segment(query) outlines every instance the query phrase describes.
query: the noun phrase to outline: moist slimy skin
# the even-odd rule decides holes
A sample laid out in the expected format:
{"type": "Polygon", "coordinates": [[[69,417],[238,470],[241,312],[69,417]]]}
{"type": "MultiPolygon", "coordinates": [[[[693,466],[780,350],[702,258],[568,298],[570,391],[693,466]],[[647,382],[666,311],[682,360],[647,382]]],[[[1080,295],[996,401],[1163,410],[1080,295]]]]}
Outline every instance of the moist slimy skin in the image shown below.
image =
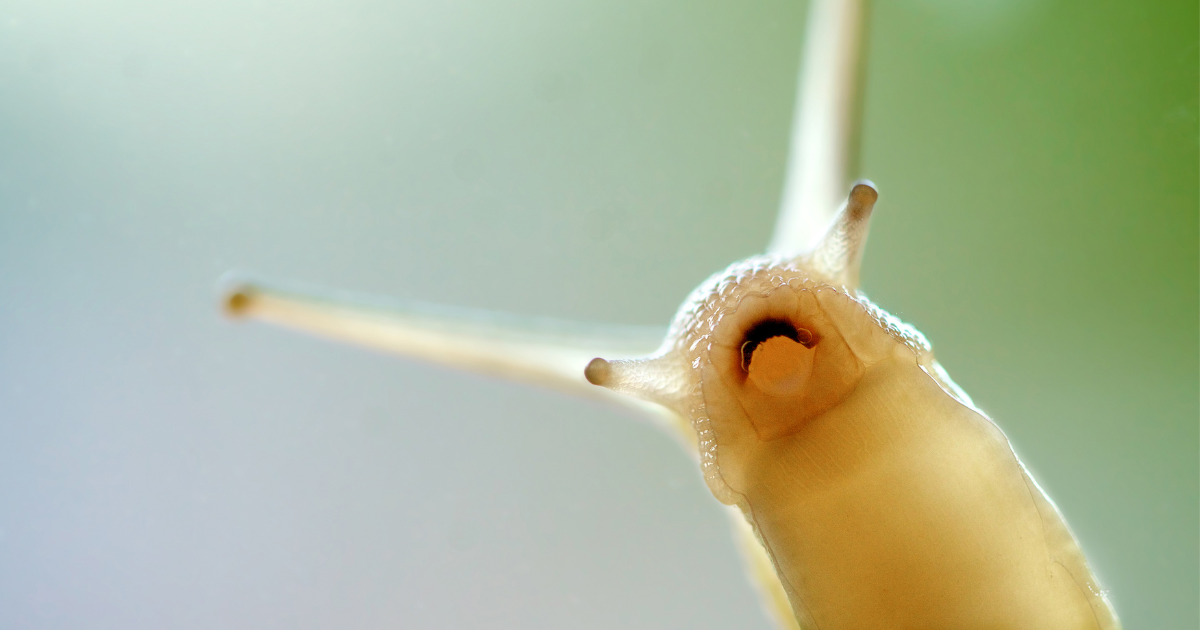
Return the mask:
{"type": "Polygon", "coordinates": [[[759,440],[769,442],[798,432],[811,420],[838,404],[852,392],[862,376],[863,364],[849,348],[836,327],[820,309],[812,291],[793,289],[785,285],[764,296],[749,296],[743,300],[737,312],[714,333],[710,353],[711,376],[735,402],[736,409],[750,425],[759,440]]]}
{"type": "Polygon", "coordinates": [[[929,344],[919,332],[878,308],[857,289],[859,264],[877,191],[865,181],[853,187],[843,209],[813,250],[798,256],[760,256],[736,263],[698,287],[680,308],[657,353],[627,352],[614,336],[607,347],[630,359],[590,359],[603,350],[593,341],[548,333],[545,321],[536,334],[489,314],[455,315],[416,308],[384,312],[247,285],[230,292],[226,307],[233,316],[262,319],[443,363],[636,404],[670,430],[696,459],[715,498],[731,507],[735,533],[749,571],[781,627],[828,630],[871,629],[1108,630],[1119,624],[1061,515],[1023,467],[1000,429],[978,410],[935,361],[929,344]]]}
{"type": "Polygon", "coordinates": [[[868,181],[853,185],[839,212],[839,199],[853,175],[860,121],[859,86],[866,8],[861,0],[809,1],[804,51],[783,198],[767,255],[736,263],[699,286],[681,306],[664,340],[660,330],[649,341],[641,329],[570,323],[401,302],[382,308],[374,301],[241,280],[226,289],[224,306],[230,317],[263,321],[400,355],[632,407],[664,429],[695,459],[712,494],[727,506],[736,542],[767,611],[782,630],[895,629],[1110,629],[1120,625],[1059,512],[1024,469],[1005,437],[934,360],[929,344],[919,332],[877,307],[859,291],[859,270],[877,190],[868,181]]]}
{"type": "MultiPolygon", "coordinates": [[[[792,602],[821,628],[909,627],[1097,628],[1088,583],[1078,583],[1058,557],[1065,556],[1077,573],[1090,577],[1077,551],[1056,549],[1043,533],[1044,527],[1063,529],[1055,513],[1046,523],[1031,493],[1035,491],[1001,432],[988,420],[951,397],[918,365],[914,351],[891,338],[877,339],[866,358],[855,354],[833,328],[808,352],[819,357],[822,343],[833,345],[823,365],[817,364],[801,394],[776,397],[736,382],[722,363],[726,352],[715,340],[707,364],[700,371],[705,404],[716,439],[716,458],[721,476],[765,541],[792,602]],[[763,425],[782,429],[764,434],[763,425]]],[[[852,327],[871,319],[863,310],[852,327]]],[[[794,292],[785,286],[770,295],[794,292]]]]}
{"type": "Polygon", "coordinates": [[[1025,471],[1002,431],[976,408],[937,365],[924,337],[874,305],[853,286],[875,190],[865,183],[855,189],[829,235],[813,253],[795,259],[755,258],[734,265],[702,286],[682,308],[661,351],[649,359],[592,363],[588,380],[674,408],[690,419],[696,431],[705,477],[716,498],[741,510],[766,550],[800,625],[824,630],[886,628],[1108,629],[1118,625],[1062,516],[1025,471]]]}

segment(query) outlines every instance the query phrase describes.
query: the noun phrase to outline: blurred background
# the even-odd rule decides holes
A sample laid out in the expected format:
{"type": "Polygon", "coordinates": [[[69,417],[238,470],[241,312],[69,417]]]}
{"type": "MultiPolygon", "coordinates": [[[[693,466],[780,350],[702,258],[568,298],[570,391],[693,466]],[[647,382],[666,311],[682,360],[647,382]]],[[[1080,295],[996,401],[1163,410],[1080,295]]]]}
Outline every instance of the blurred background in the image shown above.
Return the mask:
{"type": "MultiPolygon", "coordinates": [[[[0,628],[769,628],[743,575],[723,517],[692,463],[671,440],[635,417],[596,404],[221,318],[216,280],[230,268],[369,293],[564,318],[664,326],[688,291],[709,274],[766,246],[780,196],[806,6],[804,2],[228,0],[180,1],[0,0],[0,628]]],[[[923,330],[951,375],[1001,424],[1075,530],[1129,629],[1198,627],[1198,317],[1197,4],[1010,0],[878,2],[871,21],[862,171],[882,189],[864,269],[865,289],[877,303],[923,330]]]]}

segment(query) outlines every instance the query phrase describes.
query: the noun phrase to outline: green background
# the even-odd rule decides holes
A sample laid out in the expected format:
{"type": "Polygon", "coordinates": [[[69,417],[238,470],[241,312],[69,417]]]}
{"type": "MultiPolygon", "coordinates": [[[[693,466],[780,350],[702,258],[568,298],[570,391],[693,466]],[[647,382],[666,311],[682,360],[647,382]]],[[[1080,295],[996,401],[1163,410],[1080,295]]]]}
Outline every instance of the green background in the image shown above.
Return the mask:
{"type": "MultiPolygon", "coordinates": [[[[521,313],[639,324],[665,324],[688,291],[710,273],[765,246],[781,192],[805,3],[611,2],[132,1],[0,1],[0,625],[7,627],[476,627],[768,627],[742,574],[721,515],[691,462],[664,436],[619,412],[552,394],[223,320],[216,313],[215,279],[232,268],[348,289],[521,313]]],[[[952,375],[997,421],[1065,514],[1129,628],[1197,628],[1198,493],[1197,8],[1193,2],[878,1],[870,23],[862,170],[882,191],[865,260],[864,288],[878,304],[921,328],[952,375]]]]}

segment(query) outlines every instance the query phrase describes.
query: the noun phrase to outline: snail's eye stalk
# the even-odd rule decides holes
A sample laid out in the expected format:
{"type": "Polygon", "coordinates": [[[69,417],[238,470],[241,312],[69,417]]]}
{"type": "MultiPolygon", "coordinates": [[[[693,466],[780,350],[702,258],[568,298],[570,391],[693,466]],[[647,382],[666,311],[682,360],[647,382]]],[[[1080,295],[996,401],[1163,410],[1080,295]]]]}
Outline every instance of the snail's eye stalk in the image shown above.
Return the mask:
{"type": "Polygon", "coordinates": [[[807,257],[814,270],[824,275],[832,282],[853,289],[859,287],[859,274],[872,211],[879,195],[873,183],[867,180],[861,180],[854,184],[846,201],[837,217],[814,251],[807,257]]]}
{"type": "Polygon", "coordinates": [[[585,378],[590,384],[601,386],[606,386],[610,381],[612,373],[612,366],[607,360],[597,357],[588,363],[584,371],[585,378]]]}
{"type": "Polygon", "coordinates": [[[587,361],[599,351],[617,357],[645,355],[661,342],[662,330],[576,323],[446,307],[303,288],[274,286],[235,277],[225,280],[221,308],[231,319],[266,322],[321,336],[444,365],[591,396],[603,394],[579,378],[587,361]]]}
{"type": "Polygon", "coordinates": [[[233,291],[226,295],[223,301],[223,309],[226,315],[232,318],[240,318],[246,316],[253,302],[253,296],[244,290],[239,289],[233,291]]]}

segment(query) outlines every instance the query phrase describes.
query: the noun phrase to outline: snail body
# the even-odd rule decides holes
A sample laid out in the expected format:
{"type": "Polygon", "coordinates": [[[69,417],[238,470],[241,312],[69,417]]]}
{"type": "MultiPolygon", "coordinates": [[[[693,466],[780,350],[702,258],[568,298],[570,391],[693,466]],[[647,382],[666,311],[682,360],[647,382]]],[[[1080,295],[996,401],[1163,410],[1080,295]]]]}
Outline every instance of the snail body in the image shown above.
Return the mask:
{"type": "Polygon", "coordinates": [[[706,481],[715,498],[740,510],[766,551],[801,628],[988,628],[1105,629],[1117,627],[1116,619],[1063,518],[1021,464],[1001,430],[977,408],[936,363],[924,336],[875,306],[853,284],[875,190],[868,184],[859,184],[827,237],[813,253],[790,260],[767,256],[739,262],[702,285],[682,307],[660,352],[648,358],[608,362],[593,383],[672,407],[694,427],[706,481]]]}
{"type": "Polygon", "coordinates": [[[845,188],[857,133],[855,97],[865,9],[859,0],[812,1],[784,200],[768,254],[734,264],[702,284],[683,303],[658,350],[640,332],[609,326],[580,326],[401,303],[382,309],[375,303],[237,280],[225,290],[224,308],[231,317],[257,319],[393,353],[634,407],[673,435],[698,462],[711,494],[728,506],[736,541],[768,612],[786,630],[898,629],[1111,630],[1120,624],[1061,514],[1021,464],[1004,434],[944,372],[923,335],[873,304],[858,288],[862,254],[877,193],[870,182],[857,183],[839,212],[836,197],[845,188]]]}

